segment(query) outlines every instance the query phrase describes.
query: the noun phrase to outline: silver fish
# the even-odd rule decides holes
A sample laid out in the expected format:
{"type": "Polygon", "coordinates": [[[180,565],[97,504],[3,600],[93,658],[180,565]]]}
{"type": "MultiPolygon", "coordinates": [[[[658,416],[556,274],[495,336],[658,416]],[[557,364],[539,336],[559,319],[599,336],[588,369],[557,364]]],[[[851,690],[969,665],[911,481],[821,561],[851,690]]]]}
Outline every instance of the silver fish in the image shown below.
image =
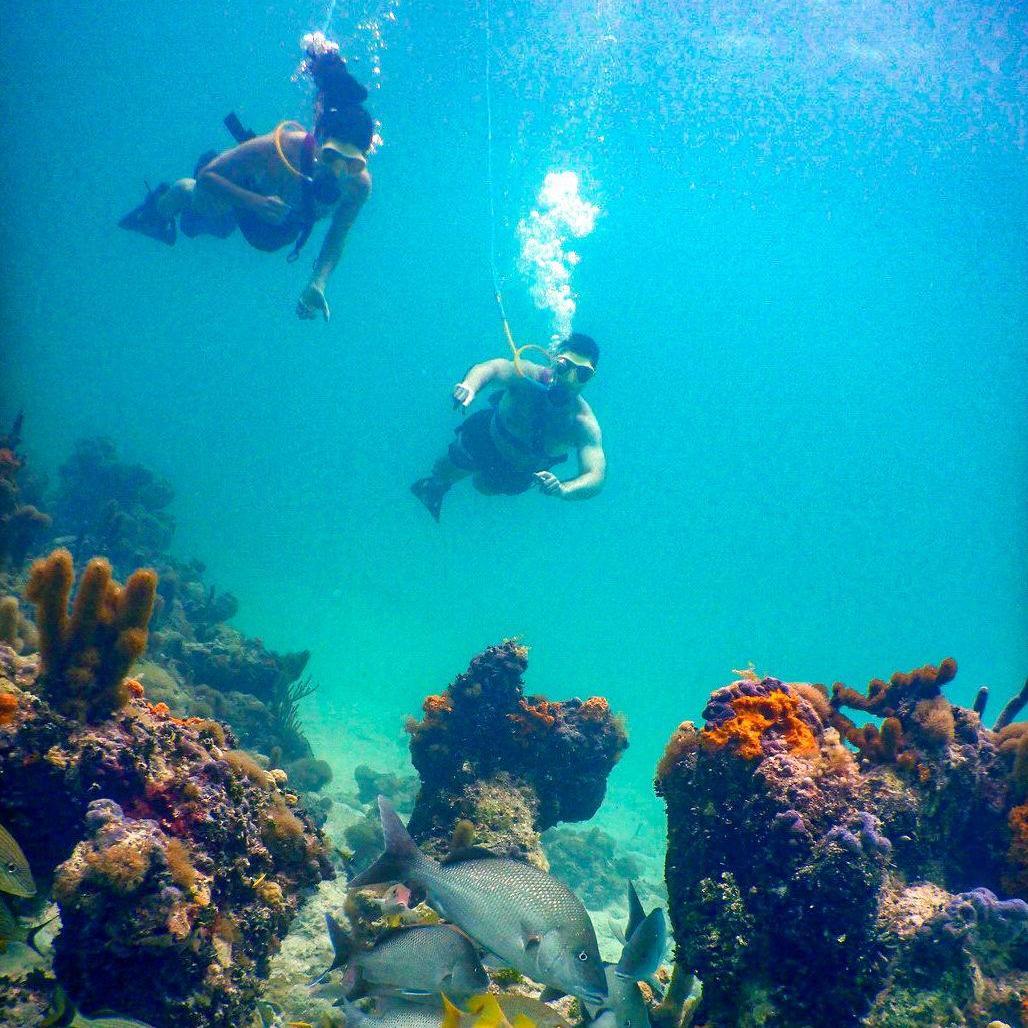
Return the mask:
{"type": "MultiPolygon", "coordinates": [[[[410,999],[437,999],[443,991],[452,998],[462,1000],[488,988],[489,978],[470,939],[452,925],[430,924],[398,928],[381,937],[370,950],[354,952],[346,962],[346,976],[351,987],[361,982],[373,993],[386,993],[410,999]]],[[[334,945],[339,933],[329,926],[334,945]]]]}
{"type": "Polygon", "coordinates": [[[616,966],[616,972],[621,976],[632,981],[647,980],[653,976],[660,965],[667,947],[667,927],[663,912],[658,906],[647,915],[643,915],[643,908],[633,884],[629,883],[629,917],[625,942],[621,957],[616,966]]]}
{"type": "Polygon", "coordinates": [[[433,1006],[411,1003],[389,1003],[372,1014],[366,1013],[344,999],[340,1004],[345,1014],[347,1028],[357,1028],[362,1025],[366,1028],[439,1028],[442,1018],[441,1012],[433,1006]]]}
{"type": "Polygon", "coordinates": [[[592,923],[581,901],[557,879],[531,864],[488,855],[485,851],[468,851],[441,864],[420,851],[387,800],[380,796],[378,800],[386,848],[379,860],[349,883],[353,888],[396,880],[424,888],[429,903],[444,917],[458,926],[483,948],[509,966],[536,981],[559,988],[591,1004],[602,1005],[606,999],[607,983],[592,923]]]}
{"type": "Polygon", "coordinates": [[[667,944],[667,929],[663,911],[658,907],[645,915],[635,887],[629,882],[629,914],[625,941],[619,962],[605,967],[608,989],[606,1009],[599,1013],[594,1022],[597,1028],[650,1028],[649,1012],[638,982],[652,980],[663,958],[667,944]]]}
{"type": "Polygon", "coordinates": [[[0,890],[19,897],[30,897],[36,895],[36,887],[27,860],[19,845],[6,829],[0,824],[0,890]]]}

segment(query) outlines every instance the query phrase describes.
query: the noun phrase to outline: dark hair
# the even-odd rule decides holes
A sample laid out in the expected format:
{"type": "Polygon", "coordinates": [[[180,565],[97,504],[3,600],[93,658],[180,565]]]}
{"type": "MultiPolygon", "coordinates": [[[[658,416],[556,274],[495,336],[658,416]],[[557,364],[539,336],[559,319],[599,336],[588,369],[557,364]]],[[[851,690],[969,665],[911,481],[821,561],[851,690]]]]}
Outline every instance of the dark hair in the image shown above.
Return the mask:
{"type": "Polygon", "coordinates": [[[373,119],[368,111],[361,105],[349,105],[340,108],[330,107],[322,111],[316,122],[315,135],[320,141],[330,137],[345,143],[349,143],[366,153],[370,148],[374,131],[373,119]]]}
{"type": "Polygon", "coordinates": [[[325,108],[361,104],[368,98],[368,91],[347,70],[346,63],[337,51],[331,50],[310,56],[308,60],[308,73],[325,102],[325,108]]]}
{"type": "Polygon", "coordinates": [[[560,342],[557,352],[572,351],[588,359],[595,369],[598,365],[600,353],[598,345],[592,337],[581,333],[573,333],[560,342]]]}
{"type": "Polygon", "coordinates": [[[319,140],[331,137],[358,147],[363,153],[369,151],[374,131],[374,125],[370,113],[361,105],[368,98],[368,91],[347,70],[346,63],[336,50],[312,53],[308,50],[307,73],[318,90],[315,106],[315,134],[319,140]]]}

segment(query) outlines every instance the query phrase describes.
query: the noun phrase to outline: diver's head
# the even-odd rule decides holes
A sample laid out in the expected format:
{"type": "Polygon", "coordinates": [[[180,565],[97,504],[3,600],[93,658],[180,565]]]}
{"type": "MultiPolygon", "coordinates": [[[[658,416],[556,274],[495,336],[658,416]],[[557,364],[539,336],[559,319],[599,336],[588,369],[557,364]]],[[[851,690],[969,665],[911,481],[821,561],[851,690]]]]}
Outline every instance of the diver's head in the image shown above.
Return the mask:
{"type": "Polygon", "coordinates": [[[368,96],[368,91],[348,70],[337,45],[318,32],[304,38],[306,58],[300,70],[316,84],[317,92],[314,106],[315,120],[314,134],[319,146],[317,158],[320,165],[331,170],[337,178],[360,175],[365,169],[374,133],[374,125],[371,115],[362,105],[368,96]]]}
{"type": "Polygon", "coordinates": [[[599,358],[599,347],[591,337],[580,333],[572,333],[559,344],[552,361],[551,395],[559,402],[565,402],[578,395],[595,374],[599,358]]]}
{"type": "Polygon", "coordinates": [[[327,107],[320,114],[315,126],[315,136],[319,144],[318,161],[328,167],[339,177],[360,175],[364,171],[374,132],[374,126],[370,113],[360,104],[349,104],[339,107],[327,107]]]}

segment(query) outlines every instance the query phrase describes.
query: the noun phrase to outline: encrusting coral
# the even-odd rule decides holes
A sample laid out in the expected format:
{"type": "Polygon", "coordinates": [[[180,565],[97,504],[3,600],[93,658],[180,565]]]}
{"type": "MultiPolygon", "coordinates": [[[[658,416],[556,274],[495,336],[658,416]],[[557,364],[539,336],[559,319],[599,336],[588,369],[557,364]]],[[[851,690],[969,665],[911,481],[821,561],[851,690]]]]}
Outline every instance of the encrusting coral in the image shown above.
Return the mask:
{"type": "Polygon", "coordinates": [[[130,695],[124,681],[131,665],[146,649],[148,624],[153,609],[157,578],[152,570],[133,571],[123,588],[113,581],[110,563],[101,557],[91,560],[82,574],[71,615],[67,610],[74,576],[71,553],[63,548],[32,564],[25,595],[36,606],[39,643],[43,672],[39,683],[49,704],[60,713],[83,720],[101,720],[125,705],[130,695]]]}
{"type": "Polygon", "coordinates": [[[605,796],[606,778],[628,743],[625,728],[602,697],[556,701],[525,695],[521,678],[527,667],[527,648],[510,639],[479,654],[442,694],[425,698],[422,721],[408,721],[411,757],[423,783],[409,824],[413,837],[437,853],[447,851],[457,822],[465,819],[475,826],[475,844],[546,864],[539,845],[539,832],[558,823],[586,820],[594,814],[605,796]]]}
{"type": "Polygon", "coordinates": [[[978,711],[955,706],[942,696],[942,687],[956,675],[956,663],[952,659],[872,683],[864,695],[837,683],[831,693],[820,685],[746,676],[711,694],[700,729],[686,721],[674,733],[658,768],[656,787],[667,803],[669,839],[666,874],[679,965],[704,982],[698,1022],[720,1025],[862,1025],[898,1028],[922,1024],[983,1024],[994,1018],[1018,1024],[1020,996],[1028,989],[1028,818],[1022,774],[1028,778],[1028,724],[1010,724],[997,733],[984,728],[978,711]],[[845,710],[882,719],[879,725],[857,723],[845,710]]]}

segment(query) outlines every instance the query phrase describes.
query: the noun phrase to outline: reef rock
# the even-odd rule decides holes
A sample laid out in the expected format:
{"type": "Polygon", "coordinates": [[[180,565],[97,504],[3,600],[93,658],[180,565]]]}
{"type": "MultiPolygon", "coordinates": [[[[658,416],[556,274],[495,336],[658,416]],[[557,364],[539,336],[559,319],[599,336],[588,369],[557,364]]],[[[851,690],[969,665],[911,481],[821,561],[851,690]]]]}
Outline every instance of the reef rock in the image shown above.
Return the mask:
{"type": "Polygon", "coordinates": [[[21,441],[22,415],[18,414],[9,432],[0,435],[0,567],[20,565],[51,524],[51,517],[39,509],[43,482],[26,474],[26,459],[18,450],[21,441]]]}
{"type": "Polygon", "coordinates": [[[1028,782],[1028,761],[1021,767],[1023,724],[992,731],[982,727],[979,711],[952,706],[940,692],[957,671],[954,661],[872,683],[866,696],[837,684],[831,694],[822,686],[749,676],[711,694],[701,729],[685,721],[673,735],[657,772],[656,788],[667,804],[669,837],[666,876],[679,965],[703,981],[703,1002],[696,1022],[714,1025],[977,1025],[995,1019],[1018,1025],[1028,984],[1028,905],[1024,901],[1024,846],[1020,815],[1028,782]],[[846,707],[882,718],[881,726],[858,726],[843,712],[846,707]]]}
{"type": "MultiPolygon", "coordinates": [[[[61,622],[59,601],[66,600],[64,557],[52,554],[35,580],[41,620],[49,621],[40,655],[26,658],[0,643],[0,821],[19,841],[42,888],[51,882],[62,920],[55,944],[55,970],[72,1001],[86,1013],[111,1008],[156,1026],[236,1026],[250,1021],[272,955],[286,931],[304,890],[331,876],[325,841],[286,787],[286,775],[270,773],[236,747],[232,732],[217,721],[173,718],[164,703],[150,704],[136,679],[119,679],[114,653],[128,654],[118,631],[134,632],[131,652],[141,652],[146,640],[135,599],[120,616],[114,606],[109,637],[102,632],[105,605],[99,604],[99,624],[87,616],[91,593],[116,596],[105,564],[83,580],[70,617],[61,622]],[[77,661],[87,649],[82,631],[99,647],[95,661],[77,661]]],[[[142,578],[134,588],[152,594],[152,579],[142,578]]]]}
{"type": "Polygon", "coordinates": [[[408,827],[416,840],[439,855],[453,846],[476,844],[504,854],[524,857],[546,867],[538,833],[558,823],[587,820],[596,812],[605,795],[607,777],[629,742],[623,725],[602,697],[554,702],[540,696],[525,696],[522,677],[527,667],[527,648],[510,639],[475,656],[466,672],[458,676],[442,695],[429,696],[423,703],[424,719],[407,721],[412,761],[423,783],[408,827]]]}

